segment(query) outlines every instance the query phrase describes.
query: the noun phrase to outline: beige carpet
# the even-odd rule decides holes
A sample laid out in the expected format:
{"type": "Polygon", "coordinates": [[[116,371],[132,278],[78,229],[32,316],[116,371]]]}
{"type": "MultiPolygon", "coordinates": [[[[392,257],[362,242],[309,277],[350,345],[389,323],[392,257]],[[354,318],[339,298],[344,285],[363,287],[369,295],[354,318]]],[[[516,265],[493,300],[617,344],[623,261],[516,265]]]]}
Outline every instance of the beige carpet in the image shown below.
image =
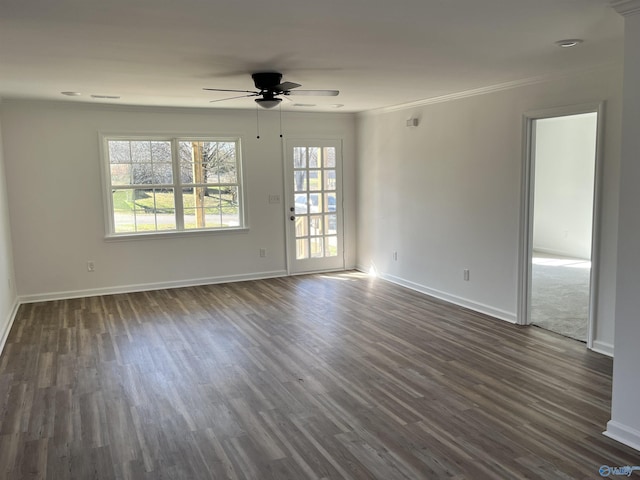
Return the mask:
{"type": "Polygon", "coordinates": [[[590,269],[590,262],[586,260],[558,256],[533,252],[531,315],[532,324],[574,339],[587,342],[590,269]]]}

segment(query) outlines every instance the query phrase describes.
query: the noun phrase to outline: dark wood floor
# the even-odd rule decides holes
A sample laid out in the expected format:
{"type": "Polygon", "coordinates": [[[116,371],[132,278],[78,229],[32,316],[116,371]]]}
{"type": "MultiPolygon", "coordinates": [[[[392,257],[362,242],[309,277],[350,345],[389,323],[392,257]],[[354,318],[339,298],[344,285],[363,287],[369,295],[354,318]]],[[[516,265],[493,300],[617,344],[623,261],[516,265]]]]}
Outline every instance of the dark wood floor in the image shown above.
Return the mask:
{"type": "Polygon", "coordinates": [[[583,344],[535,328],[513,326],[356,273],[307,276],[22,305],[0,360],[0,478],[99,479],[338,479],[531,478],[550,479],[599,478],[599,466],[640,465],[639,454],[601,435],[609,416],[612,360],[586,350],[583,344]]]}

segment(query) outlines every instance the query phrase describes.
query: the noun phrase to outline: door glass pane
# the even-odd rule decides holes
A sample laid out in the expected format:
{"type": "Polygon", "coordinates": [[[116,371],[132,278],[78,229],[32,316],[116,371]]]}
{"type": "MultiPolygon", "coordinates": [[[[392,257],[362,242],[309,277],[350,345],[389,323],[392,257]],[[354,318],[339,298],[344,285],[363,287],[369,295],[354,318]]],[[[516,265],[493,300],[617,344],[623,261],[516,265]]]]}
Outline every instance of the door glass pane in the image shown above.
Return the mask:
{"type": "Polygon", "coordinates": [[[337,244],[338,246],[337,236],[328,236],[323,238],[325,238],[325,249],[324,253],[326,257],[332,257],[337,256],[337,244]]]}
{"type": "Polygon", "coordinates": [[[308,190],[307,181],[307,172],[303,170],[298,170],[294,172],[294,192],[304,192],[308,190]]]}
{"type": "Polygon", "coordinates": [[[308,237],[309,235],[308,221],[308,217],[304,216],[302,217],[298,217],[295,219],[295,223],[296,237],[308,237]]]}
{"type": "Polygon", "coordinates": [[[326,147],[323,149],[324,157],[324,165],[322,165],[326,168],[335,168],[336,164],[336,149],[333,147],[326,147]]]}
{"type": "Polygon", "coordinates": [[[312,235],[322,235],[323,233],[323,225],[322,216],[320,215],[313,215],[309,217],[310,219],[309,224],[310,222],[310,231],[312,235]]]}
{"type": "Polygon", "coordinates": [[[322,189],[321,170],[310,170],[308,175],[309,175],[308,179],[309,187],[309,191],[318,191],[322,189]]]}
{"type": "Polygon", "coordinates": [[[295,213],[298,214],[307,214],[308,212],[308,202],[309,202],[307,194],[297,194],[295,197],[295,213]]]}
{"type": "Polygon", "coordinates": [[[310,213],[322,213],[323,209],[322,195],[318,193],[309,194],[309,209],[310,213]]]}
{"type": "Polygon", "coordinates": [[[296,260],[309,259],[309,255],[308,238],[296,239],[296,260]]]}
{"type": "Polygon", "coordinates": [[[320,148],[316,147],[308,147],[308,167],[311,168],[317,168],[321,167],[320,154],[320,148]]]}
{"type": "Polygon", "coordinates": [[[330,170],[325,170],[324,173],[324,190],[335,190],[336,188],[336,171],[332,169],[330,170]]]}
{"type": "Polygon", "coordinates": [[[305,168],[306,166],[306,147],[294,147],[294,168],[305,168]]]}
{"type": "Polygon", "coordinates": [[[331,212],[336,212],[336,206],[337,202],[336,195],[335,193],[328,193],[326,194],[325,195],[325,203],[324,201],[325,208],[324,212],[333,213],[331,212]]]}
{"type": "Polygon", "coordinates": [[[324,247],[323,237],[311,237],[310,240],[310,257],[315,258],[323,257],[324,247]]]}
{"type": "Polygon", "coordinates": [[[328,234],[336,234],[337,232],[337,215],[333,214],[329,215],[325,215],[325,233],[328,234]]]}

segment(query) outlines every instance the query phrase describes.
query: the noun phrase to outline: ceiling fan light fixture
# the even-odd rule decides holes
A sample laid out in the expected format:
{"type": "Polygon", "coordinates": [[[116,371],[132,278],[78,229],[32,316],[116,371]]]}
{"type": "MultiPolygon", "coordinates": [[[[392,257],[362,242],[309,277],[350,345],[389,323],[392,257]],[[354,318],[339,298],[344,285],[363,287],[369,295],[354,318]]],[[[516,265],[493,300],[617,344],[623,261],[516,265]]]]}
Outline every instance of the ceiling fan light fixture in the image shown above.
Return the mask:
{"type": "Polygon", "coordinates": [[[255,99],[255,101],[258,105],[262,107],[262,108],[269,109],[273,108],[280,104],[280,102],[283,100],[279,98],[259,98],[255,99]]]}
{"type": "Polygon", "coordinates": [[[562,48],[570,48],[578,45],[584,42],[583,41],[582,39],[563,39],[565,40],[560,40],[556,42],[555,41],[556,45],[562,48]]]}

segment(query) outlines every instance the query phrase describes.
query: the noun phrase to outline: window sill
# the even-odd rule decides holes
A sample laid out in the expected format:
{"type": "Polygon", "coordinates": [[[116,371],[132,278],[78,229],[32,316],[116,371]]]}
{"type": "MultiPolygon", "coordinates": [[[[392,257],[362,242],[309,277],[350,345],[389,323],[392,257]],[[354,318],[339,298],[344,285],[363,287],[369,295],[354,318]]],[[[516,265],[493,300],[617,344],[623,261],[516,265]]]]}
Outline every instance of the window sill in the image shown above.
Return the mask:
{"type": "Polygon", "coordinates": [[[135,241],[142,240],[151,240],[171,238],[182,237],[227,235],[232,234],[244,234],[249,232],[249,227],[236,227],[238,228],[212,229],[208,230],[206,229],[198,230],[170,231],[143,233],[122,234],[106,235],[103,239],[108,242],[135,241]]]}

